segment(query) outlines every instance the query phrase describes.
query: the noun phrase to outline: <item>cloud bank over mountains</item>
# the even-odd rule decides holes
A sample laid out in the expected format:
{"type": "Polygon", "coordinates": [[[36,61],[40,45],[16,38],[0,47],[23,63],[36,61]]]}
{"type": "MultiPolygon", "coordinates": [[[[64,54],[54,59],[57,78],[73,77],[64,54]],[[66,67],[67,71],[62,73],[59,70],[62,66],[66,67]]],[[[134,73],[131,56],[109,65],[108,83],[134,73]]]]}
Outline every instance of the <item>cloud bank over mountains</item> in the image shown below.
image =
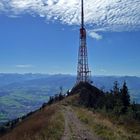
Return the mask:
{"type": "MultiPolygon", "coordinates": [[[[89,32],[91,36],[97,36],[98,38],[102,38],[96,34],[95,34],[91,32],[110,31],[115,31],[119,32],[124,31],[139,31],[140,29],[140,0],[85,0],[85,20],[87,27],[88,25],[89,32]]],[[[62,23],[70,25],[79,25],[80,21],[80,1],[82,0],[1,0],[0,3],[0,13],[4,12],[11,15],[11,13],[15,16],[20,15],[24,13],[28,13],[32,15],[38,15],[45,18],[49,21],[53,21],[58,20],[62,23]]]]}

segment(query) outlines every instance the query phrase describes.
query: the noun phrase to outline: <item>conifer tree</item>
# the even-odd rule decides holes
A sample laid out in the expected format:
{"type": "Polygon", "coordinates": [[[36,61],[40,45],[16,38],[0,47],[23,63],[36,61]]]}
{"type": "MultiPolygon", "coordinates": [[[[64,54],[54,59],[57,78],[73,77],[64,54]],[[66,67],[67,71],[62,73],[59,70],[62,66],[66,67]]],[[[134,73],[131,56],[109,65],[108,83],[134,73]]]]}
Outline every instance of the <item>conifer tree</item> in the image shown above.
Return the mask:
{"type": "Polygon", "coordinates": [[[119,95],[119,89],[118,85],[119,85],[117,81],[114,82],[113,91],[114,95],[117,96],[119,95]]]}
{"type": "Polygon", "coordinates": [[[116,81],[115,80],[113,88],[114,102],[114,107],[113,111],[116,115],[120,116],[119,115],[123,113],[124,108],[123,103],[121,97],[121,95],[118,82],[116,81]]]}
{"type": "Polygon", "coordinates": [[[130,104],[130,97],[126,83],[125,81],[121,90],[121,97],[124,107],[127,108],[130,104]]]}

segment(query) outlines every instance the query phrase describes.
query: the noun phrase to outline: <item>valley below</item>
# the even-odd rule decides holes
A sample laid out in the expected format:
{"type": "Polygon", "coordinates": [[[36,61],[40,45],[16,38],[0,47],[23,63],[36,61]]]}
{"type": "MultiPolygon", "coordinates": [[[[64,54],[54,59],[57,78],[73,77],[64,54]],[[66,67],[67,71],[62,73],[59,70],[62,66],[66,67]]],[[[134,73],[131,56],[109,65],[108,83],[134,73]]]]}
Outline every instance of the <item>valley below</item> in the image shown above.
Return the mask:
{"type": "MultiPolygon", "coordinates": [[[[59,93],[60,91],[60,87],[62,87],[63,91],[63,93],[65,93],[72,88],[75,82],[76,77],[71,75],[63,75],[61,74],[57,75],[37,74],[0,74],[0,126],[4,123],[17,118],[37,109],[44,103],[48,101],[50,96],[52,96],[59,93]]],[[[93,84],[99,88],[100,89],[107,91],[111,90],[113,86],[113,81],[118,81],[120,84],[126,81],[128,86],[131,97],[131,100],[140,103],[140,78],[138,77],[132,77],[128,76],[124,77],[108,76],[97,76],[93,77],[93,84]]]]}

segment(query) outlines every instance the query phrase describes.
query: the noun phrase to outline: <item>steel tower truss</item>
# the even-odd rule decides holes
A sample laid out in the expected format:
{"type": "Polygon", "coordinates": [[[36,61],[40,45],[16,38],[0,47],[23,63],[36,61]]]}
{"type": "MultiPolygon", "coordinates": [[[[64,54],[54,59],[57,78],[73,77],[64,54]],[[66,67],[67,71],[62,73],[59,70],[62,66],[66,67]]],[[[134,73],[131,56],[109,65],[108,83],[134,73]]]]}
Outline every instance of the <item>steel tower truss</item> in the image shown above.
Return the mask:
{"type": "Polygon", "coordinates": [[[84,27],[84,5],[83,0],[81,0],[81,21],[80,36],[80,43],[78,56],[78,60],[77,73],[77,83],[82,82],[89,82],[90,84],[91,80],[90,79],[91,75],[91,71],[89,71],[88,62],[88,56],[86,42],[86,29],[84,27]]]}

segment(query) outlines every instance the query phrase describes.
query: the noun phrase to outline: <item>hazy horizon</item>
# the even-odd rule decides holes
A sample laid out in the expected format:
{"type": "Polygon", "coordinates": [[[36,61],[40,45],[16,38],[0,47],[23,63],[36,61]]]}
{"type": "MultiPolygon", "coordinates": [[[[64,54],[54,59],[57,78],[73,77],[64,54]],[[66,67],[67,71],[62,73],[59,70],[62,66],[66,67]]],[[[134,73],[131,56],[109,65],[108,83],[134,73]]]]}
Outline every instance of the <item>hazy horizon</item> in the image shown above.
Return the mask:
{"type": "MultiPolygon", "coordinates": [[[[36,73],[17,73],[19,72],[15,73],[10,72],[12,73],[1,73],[0,71],[0,74],[19,74],[24,75],[28,74],[26,75],[30,74],[37,75],[35,74],[48,75],[53,75],[51,76],[56,75],[64,75],[77,76],[76,74],[64,73],[38,73],[40,72],[36,73]]],[[[138,76],[136,75],[90,75],[93,77],[99,76],[103,76],[112,77],[110,76],[117,77],[128,77],[126,76],[131,77],[140,77],[138,74],[138,76]]]]}

